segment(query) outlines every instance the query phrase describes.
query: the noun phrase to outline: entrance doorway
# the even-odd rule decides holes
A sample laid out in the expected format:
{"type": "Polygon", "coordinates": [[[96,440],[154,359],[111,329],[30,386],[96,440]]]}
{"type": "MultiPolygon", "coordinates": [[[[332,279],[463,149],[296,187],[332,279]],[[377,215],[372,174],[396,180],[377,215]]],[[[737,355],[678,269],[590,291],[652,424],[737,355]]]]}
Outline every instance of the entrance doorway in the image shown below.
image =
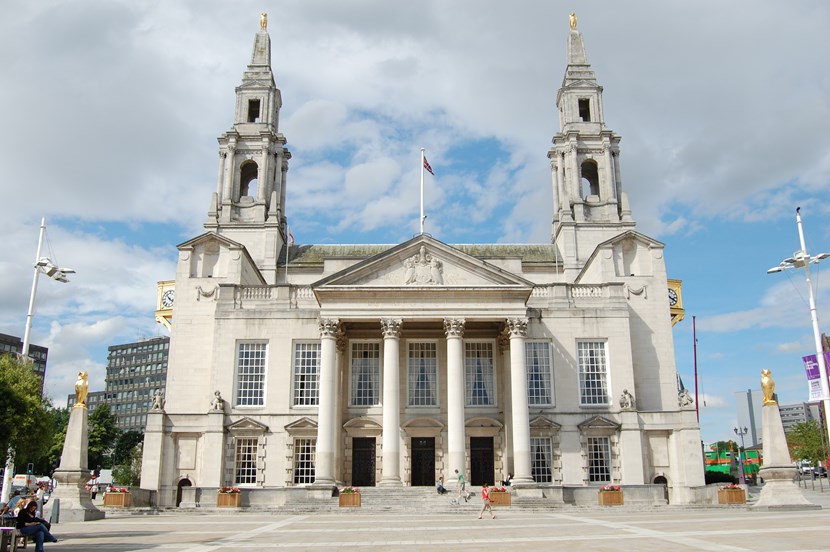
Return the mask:
{"type": "Polygon", "coordinates": [[[352,468],[352,485],[357,486],[375,486],[375,438],[353,438],[353,445],[352,468]]]}
{"type": "Polygon", "coordinates": [[[435,484],[435,437],[413,438],[411,440],[411,486],[431,486],[435,484]]]}
{"type": "Polygon", "coordinates": [[[471,475],[470,484],[475,485],[494,484],[494,448],[493,437],[470,437],[470,447],[471,475]]]}
{"type": "Polygon", "coordinates": [[[666,477],[662,476],[658,476],[654,478],[654,484],[662,485],[663,489],[664,497],[667,503],[669,503],[669,499],[668,484],[666,477]]]}
{"type": "Polygon", "coordinates": [[[192,482],[189,479],[185,478],[178,482],[177,486],[176,501],[176,508],[180,505],[182,501],[183,488],[192,486],[192,482]]]}

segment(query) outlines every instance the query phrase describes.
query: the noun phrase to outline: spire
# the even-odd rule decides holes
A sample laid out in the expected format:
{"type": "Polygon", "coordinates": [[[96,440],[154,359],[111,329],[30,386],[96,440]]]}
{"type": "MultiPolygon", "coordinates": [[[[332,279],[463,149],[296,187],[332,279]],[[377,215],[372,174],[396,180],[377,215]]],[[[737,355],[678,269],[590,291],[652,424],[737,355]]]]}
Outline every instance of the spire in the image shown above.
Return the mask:
{"type": "Polygon", "coordinates": [[[266,66],[270,71],[271,57],[271,46],[270,37],[267,31],[267,13],[262,12],[260,19],[260,24],[261,28],[255,37],[255,41],[250,65],[249,66],[249,72],[255,66],[266,66]]]}

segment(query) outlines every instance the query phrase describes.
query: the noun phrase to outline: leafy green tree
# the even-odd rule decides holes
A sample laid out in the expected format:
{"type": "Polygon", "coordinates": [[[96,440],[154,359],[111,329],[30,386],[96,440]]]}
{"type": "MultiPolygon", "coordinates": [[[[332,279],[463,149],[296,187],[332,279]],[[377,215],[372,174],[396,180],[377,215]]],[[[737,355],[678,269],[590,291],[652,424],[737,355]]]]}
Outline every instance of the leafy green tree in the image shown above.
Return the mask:
{"type": "Polygon", "coordinates": [[[791,458],[795,460],[807,459],[814,465],[826,458],[824,447],[822,441],[822,430],[818,421],[813,420],[803,423],[795,424],[787,435],[788,446],[790,450],[791,458]]]}
{"type": "Polygon", "coordinates": [[[128,486],[138,486],[140,482],[142,462],[142,456],[143,444],[139,444],[131,449],[129,456],[125,459],[125,463],[113,466],[113,481],[119,485],[128,486]]]}
{"type": "Polygon", "coordinates": [[[43,455],[51,442],[51,422],[48,410],[50,406],[48,399],[44,399],[41,394],[41,381],[29,365],[21,362],[13,355],[1,355],[0,360],[0,412],[0,448],[0,456],[4,457],[11,446],[17,464],[28,462],[43,455]]]}
{"type": "Polygon", "coordinates": [[[93,470],[99,467],[104,468],[112,468],[110,454],[114,447],[120,431],[117,427],[115,417],[112,415],[108,404],[99,404],[89,416],[88,461],[88,467],[93,470]]]}
{"type": "Polygon", "coordinates": [[[143,440],[143,433],[131,430],[120,433],[116,441],[115,446],[111,454],[110,460],[112,465],[116,466],[129,463],[133,451],[143,440]]]}
{"type": "Polygon", "coordinates": [[[63,448],[69,417],[69,410],[65,408],[53,408],[48,411],[50,419],[50,427],[51,435],[48,448],[40,458],[34,460],[34,468],[36,474],[45,475],[51,474],[59,465],[63,448]]]}

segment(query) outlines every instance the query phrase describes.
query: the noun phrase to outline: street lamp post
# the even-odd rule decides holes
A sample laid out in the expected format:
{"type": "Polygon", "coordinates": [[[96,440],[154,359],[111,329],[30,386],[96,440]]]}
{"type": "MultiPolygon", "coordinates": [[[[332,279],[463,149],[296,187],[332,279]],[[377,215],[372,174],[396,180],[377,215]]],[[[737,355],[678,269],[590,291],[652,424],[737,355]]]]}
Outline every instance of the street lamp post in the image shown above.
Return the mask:
{"type": "MultiPolygon", "coordinates": [[[[33,279],[22,348],[20,356],[21,360],[25,363],[32,361],[29,357],[30,337],[37,288],[39,276],[42,273],[57,281],[64,283],[68,283],[67,274],[75,273],[75,270],[68,268],[61,268],[57,266],[47,257],[41,256],[43,243],[46,228],[45,217],[41,221],[37,251],[35,259],[33,279]]],[[[14,471],[14,450],[10,444],[5,465],[4,476],[0,493],[0,500],[4,503],[9,500],[14,471]]]]}
{"type": "Polygon", "coordinates": [[[795,252],[792,257],[784,260],[777,266],[769,269],[766,273],[775,273],[794,268],[804,268],[808,291],[809,305],[819,370],[822,399],[826,429],[828,436],[828,442],[830,442],[830,383],[828,379],[827,368],[824,356],[813,288],[810,273],[810,264],[817,264],[822,260],[830,256],[828,253],[822,253],[815,256],[810,256],[806,249],[802,219],[800,213],[800,206],[796,210],[796,217],[801,249],[795,252]]]}
{"type": "Polygon", "coordinates": [[[738,457],[740,469],[740,482],[743,486],[746,482],[743,459],[743,453],[745,448],[744,441],[744,437],[748,432],[748,427],[739,428],[735,427],[734,431],[740,438],[741,442],[741,446],[738,457]]]}

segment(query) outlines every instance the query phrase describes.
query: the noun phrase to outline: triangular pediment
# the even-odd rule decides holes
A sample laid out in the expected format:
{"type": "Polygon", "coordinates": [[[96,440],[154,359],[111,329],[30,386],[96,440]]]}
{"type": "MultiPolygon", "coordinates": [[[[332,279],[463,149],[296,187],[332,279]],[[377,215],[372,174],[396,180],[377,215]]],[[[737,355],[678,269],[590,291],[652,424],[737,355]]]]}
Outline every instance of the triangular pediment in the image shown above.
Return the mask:
{"type": "Polygon", "coordinates": [[[474,257],[426,235],[421,235],[345,269],[313,284],[312,288],[316,290],[339,287],[382,288],[482,288],[505,287],[533,289],[532,283],[517,275],[474,257]]]}
{"type": "Polygon", "coordinates": [[[617,431],[621,425],[600,415],[596,415],[578,424],[578,428],[582,431],[589,431],[612,432],[617,431]]]}
{"type": "Polygon", "coordinates": [[[268,432],[268,427],[261,423],[248,417],[243,417],[243,418],[226,426],[228,432],[236,434],[263,434],[268,432]]]}
{"type": "Polygon", "coordinates": [[[530,421],[530,426],[531,430],[559,431],[561,429],[561,425],[553,421],[546,417],[542,416],[537,416],[530,421]]]}
{"type": "Polygon", "coordinates": [[[649,237],[634,230],[629,230],[598,244],[576,278],[574,283],[591,283],[609,276],[623,277],[634,276],[652,276],[654,269],[651,256],[652,250],[662,250],[666,246],[661,242],[649,237]]]}
{"type": "Polygon", "coordinates": [[[317,435],[318,426],[315,421],[307,417],[303,417],[284,426],[285,429],[288,434],[296,437],[299,436],[303,437],[307,436],[309,437],[317,435]]]}
{"type": "Polygon", "coordinates": [[[248,285],[264,285],[266,281],[247,249],[244,245],[212,231],[209,231],[176,246],[180,252],[180,261],[188,261],[191,265],[189,272],[193,276],[208,276],[214,278],[228,277],[235,283],[242,283],[248,285]],[[213,262],[201,264],[200,260],[205,257],[224,258],[222,263],[213,262]],[[218,269],[210,271],[203,265],[209,265],[218,269]]]}

